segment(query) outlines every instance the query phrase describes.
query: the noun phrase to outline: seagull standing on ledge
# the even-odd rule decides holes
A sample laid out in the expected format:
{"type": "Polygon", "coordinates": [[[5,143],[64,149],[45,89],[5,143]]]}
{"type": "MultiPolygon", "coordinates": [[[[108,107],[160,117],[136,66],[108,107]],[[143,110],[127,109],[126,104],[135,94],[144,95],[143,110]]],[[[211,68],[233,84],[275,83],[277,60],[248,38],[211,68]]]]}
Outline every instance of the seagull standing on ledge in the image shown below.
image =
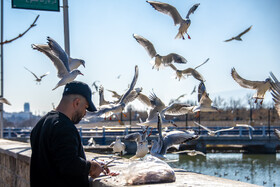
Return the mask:
{"type": "Polygon", "coordinates": [[[179,38],[185,39],[184,36],[185,32],[187,34],[189,39],[191,39],[191,38],[187,32],[188,29],[191,23],[191,21],[189,18],[190,14],[194,13],[200,4],[201,3],[198,3],[194,5],[190,8],[186,17],[186,19],[183,19],[175,7],[166,3],[159,2],[153,1],[145,1],[147,2],[155,9],[160,12],[164,14],[166,14],[172,17],[173,20],[175,25],[181,24],[180,25],[179,30],[175,38],[175,39],[179,38]]]}
{"type": "Polygon", "coordinates": [[[57,84],[52,90],[54,90],[60,86],[66,85],[67,83],[71,82],[79,75],[83,75],[80,71],[76,69],[72,71],[70,70],[69,63],[69,58],[67,54],[56,41],[49,37],[47,37],[48,43],[50,50],[48,50],[48,49],[44,44],[42,48],[41,49],[40,45],[33,44],[31,45],[33,49],[37,50],[43,53],[50,58],[57,70],[58,71],[57,76],[61,79],[57,84]]]}
{"type": "Polygon", "coordinates": [[[110,147],[113,147],[113,152],[116,153],[120,153],[120,155],[122,155],[126,154],[125,148],[126,148],[125,144],[123,142],[122,143],[120,138],[118,135],[116,138],[116,141],[112,142],[110,145],[110,147]]]}

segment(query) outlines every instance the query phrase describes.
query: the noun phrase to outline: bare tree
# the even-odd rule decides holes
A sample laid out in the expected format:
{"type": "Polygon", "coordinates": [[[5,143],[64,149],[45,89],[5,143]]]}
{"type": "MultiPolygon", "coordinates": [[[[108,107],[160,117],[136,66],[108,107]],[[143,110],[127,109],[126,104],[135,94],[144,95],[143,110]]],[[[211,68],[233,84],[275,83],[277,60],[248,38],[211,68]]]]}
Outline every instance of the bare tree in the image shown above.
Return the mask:
{"type": "Polygon", "coordinates": [[[16,37],[12,39],[4,41],[5,42],[0,42],[0,45],[4,45],[5,44],[10,43],[19,38],[26,34],[32,27],[36,26],[36,24],[35,24],[37,20],[39,17],[39,16],[38,14],[34,21],[27,30],[26,30],[22,33],[20,34],[16,37]]]}

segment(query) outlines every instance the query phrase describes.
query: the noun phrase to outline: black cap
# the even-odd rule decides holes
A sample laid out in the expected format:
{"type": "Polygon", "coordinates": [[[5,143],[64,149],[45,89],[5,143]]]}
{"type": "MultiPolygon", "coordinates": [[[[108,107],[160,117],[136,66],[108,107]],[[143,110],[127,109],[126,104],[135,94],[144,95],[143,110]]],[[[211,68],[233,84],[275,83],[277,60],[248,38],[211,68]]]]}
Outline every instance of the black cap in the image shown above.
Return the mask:
{"type": "Polygon", "coordinates": [[[74,81],[66,84],[64,89],[63,96],[71,94],[77,94],[83,96],[87,101],[89,105],[90,106],[86,109],[91,112],[97,111],[97,110],[93,103],[91,99],[92,93],[90,87],[86,84],[82,82],[76,81],[74,81]]]}

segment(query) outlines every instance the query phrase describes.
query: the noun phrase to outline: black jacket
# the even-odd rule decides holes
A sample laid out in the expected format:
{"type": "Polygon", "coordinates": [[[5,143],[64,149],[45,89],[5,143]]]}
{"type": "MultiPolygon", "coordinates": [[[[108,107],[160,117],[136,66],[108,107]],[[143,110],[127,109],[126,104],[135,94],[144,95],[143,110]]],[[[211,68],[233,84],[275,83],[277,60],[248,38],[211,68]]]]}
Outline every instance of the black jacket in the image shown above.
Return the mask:
{"type": "Polygon", "coordinates": [[[51,111],[39,120],[39,121],[33,129],[30,136],[32,152],[30,170],[30,183],[32,187],[43,186],[47,186],[51,187],[58,186],[67,186],[88,187],[89,185],[88,177],[90,166],[90,162],[86,160],[79,133],[77,129],[67,116],[57,111],[51,111]]]}

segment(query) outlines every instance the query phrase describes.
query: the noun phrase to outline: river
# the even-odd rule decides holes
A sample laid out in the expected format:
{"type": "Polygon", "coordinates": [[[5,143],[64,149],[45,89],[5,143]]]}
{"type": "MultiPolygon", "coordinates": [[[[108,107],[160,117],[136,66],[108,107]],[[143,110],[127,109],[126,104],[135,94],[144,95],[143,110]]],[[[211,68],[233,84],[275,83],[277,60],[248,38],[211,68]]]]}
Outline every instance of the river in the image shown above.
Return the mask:
{"type": "Polygon", "coordinates": [[[209,153],[204,156],[200,155],[194,156],[189,156],[186,154],[167,154],[166,157],[170,160],[179,160],[176,162],[169,162],[168,164],[172,167],[176,168],[180,168],[188,171],[214,176],[235,180],[263,186],[276,186],[280,187],[280,154],[253,154],[231,153],[209,153]]]}

